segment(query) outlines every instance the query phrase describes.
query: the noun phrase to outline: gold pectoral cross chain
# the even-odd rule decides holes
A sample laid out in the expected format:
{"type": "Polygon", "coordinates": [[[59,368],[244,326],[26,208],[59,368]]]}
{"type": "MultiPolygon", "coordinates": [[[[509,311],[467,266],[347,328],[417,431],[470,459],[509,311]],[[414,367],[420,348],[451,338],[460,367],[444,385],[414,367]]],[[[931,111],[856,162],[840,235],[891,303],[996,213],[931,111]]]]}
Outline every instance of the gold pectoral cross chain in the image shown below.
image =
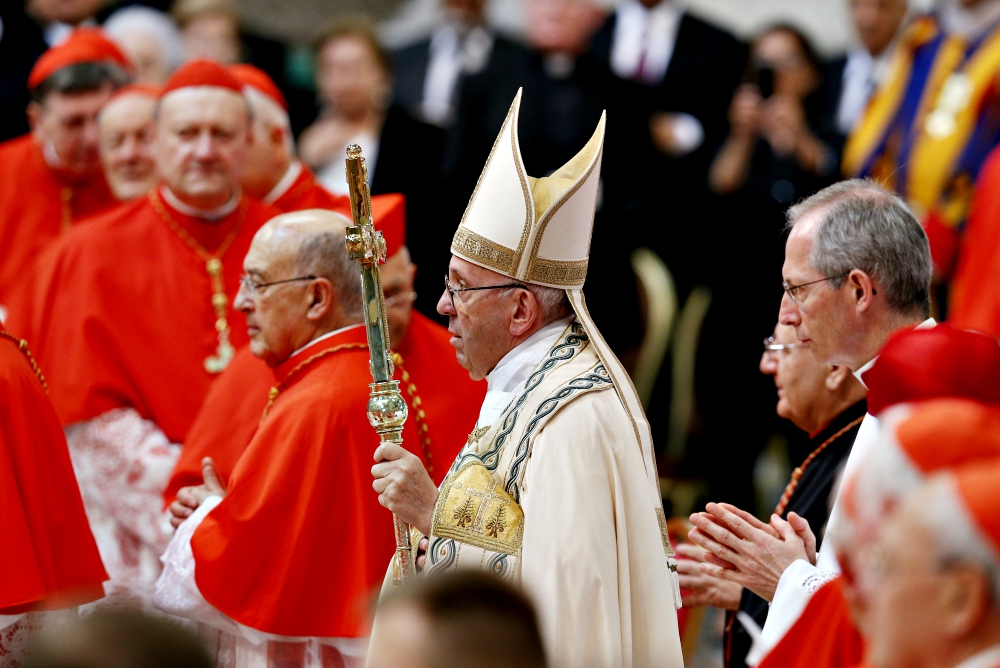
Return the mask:
{"type": "Polygon", "coordinates": [[[150,193],[149,198],[153,206],[168,225],[205,263],[205,268],[210,280],[212,293],[211,302],[215,316],[214,326],[217,333],[218,344],[215,353],[204,359],[204,367],[211,375],[220,373],[228,366],[236,351],[230,341],[231,328],[228,322],[228,311],[229,299],[225,291],[222,257],[234,240],[244,222],[246,213],[246,201],[241,201],[238,221],[214,253],[210,253],[172,218],[169,212],[163,207],[155,193],[150,193]]]}

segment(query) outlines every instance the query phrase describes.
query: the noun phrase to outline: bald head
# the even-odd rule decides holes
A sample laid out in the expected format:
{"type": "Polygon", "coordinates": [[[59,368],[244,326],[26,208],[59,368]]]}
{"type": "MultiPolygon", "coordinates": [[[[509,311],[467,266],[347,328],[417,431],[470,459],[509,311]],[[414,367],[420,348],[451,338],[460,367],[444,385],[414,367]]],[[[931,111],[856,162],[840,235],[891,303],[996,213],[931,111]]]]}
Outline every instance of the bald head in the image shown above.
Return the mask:
{"type": "Polygon", "coordinates": [[[252,352],[272,366],[276,366],[310,341],[331,331],[362,321],[361,289],[356,267],[347,254],[345,243],[345,228],[350,222],[340,214],[316,209],[283,214],[272,219],[257,232],[244,261],[244,270],[248,278],[240,288],[234,306],[246,315],[252,352]]]}
{"type": "Polygon", "coordinates": [[[124,201],[140,196],[154,187],[158,179],[155,160],[153,120],[153,110],[156,102],[153,96],[144,92],[125,92],[113,97],[102,109],[98,116],[98,128],[100,155],[106,179],[117,199],[124,201]]]}

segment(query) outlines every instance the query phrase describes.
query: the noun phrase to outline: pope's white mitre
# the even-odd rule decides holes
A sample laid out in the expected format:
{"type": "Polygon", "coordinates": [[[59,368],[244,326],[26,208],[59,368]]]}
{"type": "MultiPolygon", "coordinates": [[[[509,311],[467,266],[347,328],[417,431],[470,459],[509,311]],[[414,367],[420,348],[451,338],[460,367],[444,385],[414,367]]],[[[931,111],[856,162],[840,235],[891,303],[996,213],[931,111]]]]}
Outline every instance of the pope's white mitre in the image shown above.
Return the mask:
{"type": "Polygon", "coordinates": [[[466,260],[518,280],[564,289],[582,289],[587,271],[591,236],[599,184],[605,128],[604,113],[592,137],[578,154],[548,177],[534,178],[527,175],[521,157],[517,132],[521,94],[519,89],[453,240],[452,253],[466,260]]]}

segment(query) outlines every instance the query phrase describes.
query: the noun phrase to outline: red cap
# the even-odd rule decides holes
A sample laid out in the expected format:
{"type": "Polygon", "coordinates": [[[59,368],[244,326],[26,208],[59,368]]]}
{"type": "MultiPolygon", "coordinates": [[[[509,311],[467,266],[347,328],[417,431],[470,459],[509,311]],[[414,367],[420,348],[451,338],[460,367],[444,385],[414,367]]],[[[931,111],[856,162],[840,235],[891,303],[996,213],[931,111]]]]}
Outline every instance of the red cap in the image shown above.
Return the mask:
{"type": "Polygon", "coordinates": [[[115,93],[112,97],[112,99],[132,94],[144,95],[154,99],[159,98],[161,87],[150,84],[140,84],[130,84],[119,89],[115,93]]]}
{"type": "Polygon", "coordinates": [[[169,78],[161,90],[159,97],[161,98],[172,92],[181,88],[207,86],[227,89],[242,95],[242,85],[230,71],[215,61],[204,59],[197,59],[189,62],[177,69],[169,78]]]}
{"type": "Polygon", "coordinates": [[[252,65],[246,64],[235,64],[228,67],[229,72],[244,86],[250,86],[273,100],[287,112],[288,108],[286,99],[271,77],[262,70],[252,65]]]}
{"type": "Polygon", "coordinates": [[[372,205],[372,217],[375,228],[381,232],[386,242],[386,258],[392,257],[406,244],[405,201],[405,196],[399,193],[389,193],[371,197],[372,205]]]}
{"type": "Polygon", "coordinates": [[[944,469],[951,468],[975,461],[1000,457],[1000,406],[990,406],[969,399],[955,398],[946,398],[925,401],[913,404],[912,409],[895,427],[895,438],[912,463],[925,475],[944,469]]]}
{"type": "Polygon", "coordinates": [[[49,77],[59,70],[69,66],[87,62],[102,63],[111,63],[130,73],[133,68],[131,62],[118,46],[105,35],[104,31],[98,28],[84,27],[73,30],[64,42],[45,51],[36,62],[29,75],[28,84],[29,90],[34,90],[49,77]]]}
{"type": "Polygon", "coordinates": [[[990,404],[1000,404],[1000,346],[994,338],[984,334],[958,329],[945,324],[940,324],[932,328],[904,330],[894,333],[889,339],[873,367],[862,375],[869,389],[868,406],[870,414],[877,415],[892,404],[942,397],[964,397],[990,404]]]}
{"type": "Polygon", "coordinates": [[[1000,461],[991,461],[960,469],[954,473],[955,488],[962,503],[982,534],[987,538],[996,554],[1000,555],[1000,507],[996,500],[997,491],[1000,487],[1000,461]]]}

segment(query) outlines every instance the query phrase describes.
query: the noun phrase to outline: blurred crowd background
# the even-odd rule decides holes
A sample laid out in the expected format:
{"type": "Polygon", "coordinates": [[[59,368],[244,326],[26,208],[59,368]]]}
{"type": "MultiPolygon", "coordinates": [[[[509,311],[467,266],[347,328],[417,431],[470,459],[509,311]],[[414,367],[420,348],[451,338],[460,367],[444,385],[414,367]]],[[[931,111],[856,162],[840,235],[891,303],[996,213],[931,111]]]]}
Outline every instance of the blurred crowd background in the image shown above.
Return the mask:
{"type": "Polygon", "coordinates": [[[623,3],[574,0],[126,0],[9,0],[0,7],[0,140],[26,133],[27,76],[37,57],[77,25],[101,24],[137,64],[139,82],[162,84],[171,71],[188,59],[207,56],[223,63],[250,62],[267,72],[283,90],[300,156],[333,193],[345,193],[343,150],[350,142],[362,145],[370,167],[373,193],[402,192],[407,196],[408,244],[418,267],[416,308],[433,318],[453,234],[517,89],[524,88],[519,142],[529,174],[543,177],[569,159],[587,141],[604,109],[609,117],[602,185],[586,293],[599,328],[631,370],[647,406],[658,448],[668,515],[684,515],[706,498],[767,512],[780,494],[791,466],[805,456],[809,436],[776,416],[773,380],[760,372],[761,340],[773,331],[781,292],[784,209],[841,177],[840,154],[907,19],[929,8],[928,2],[898,0],[632,0],[623,3]]]}

